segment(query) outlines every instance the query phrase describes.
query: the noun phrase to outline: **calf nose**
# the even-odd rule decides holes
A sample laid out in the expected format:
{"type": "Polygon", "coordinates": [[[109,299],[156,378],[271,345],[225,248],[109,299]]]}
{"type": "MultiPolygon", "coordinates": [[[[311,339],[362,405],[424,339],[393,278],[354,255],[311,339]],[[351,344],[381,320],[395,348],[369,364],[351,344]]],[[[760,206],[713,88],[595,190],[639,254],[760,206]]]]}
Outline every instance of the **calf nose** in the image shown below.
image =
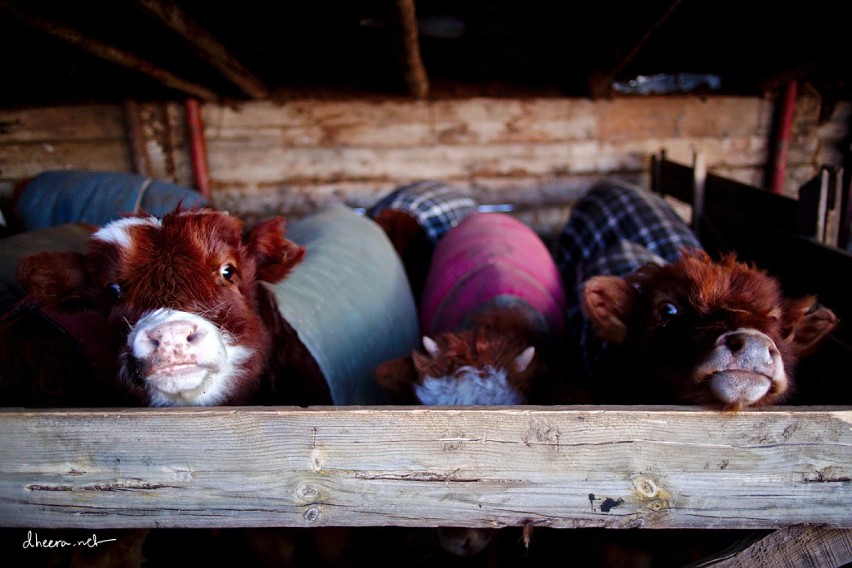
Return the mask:
{"type": "Polygon", "coordinates": [[[740,329],[722,334],[717,340],[717,346],[724,347],[739,361],[746,366],[760,367],[772,364],[779,355],[778,349],[772,339],[763,333],[753,329],[740,329]]]}
{"type": "Polygon", "coordinates": [[[147,331],[146,330],[142,339],[148,343],[149,348],[153,351],[181,351],[185,348],[198,343],[203,340],[208,331],[200,327],[195,323],[183,320],[167,321],[147,331]]]}

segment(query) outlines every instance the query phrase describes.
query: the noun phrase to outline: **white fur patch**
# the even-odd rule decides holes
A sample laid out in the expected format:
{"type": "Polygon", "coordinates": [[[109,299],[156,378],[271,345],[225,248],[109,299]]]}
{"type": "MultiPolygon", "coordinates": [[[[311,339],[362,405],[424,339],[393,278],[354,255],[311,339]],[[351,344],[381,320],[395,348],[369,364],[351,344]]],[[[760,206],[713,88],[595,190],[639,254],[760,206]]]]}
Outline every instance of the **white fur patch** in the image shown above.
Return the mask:
{"type": "Polygon", "coordinates": [[[113,243],[126,249],[131,247],[130,227],[146,225],[158,228],[161,226],[161,221],[157,217],[150,216],[148,217],[133,217],[116,220],[106,225],[93,234],[92,238],[109,243],[113,243]]]}
{"type": "Polygon", "coordinates": [[[484,370],[486,375],[481,377],[478,369],[471,367],[461,367],[455,376],[449,377],[426,377],[421,385],[416,385],[415,392],[422,404],[431,406],[482,405],[518,405],[524,402],[523,397],[509,385],[505,370],[488,367],[484,370]]]}
{"type": "Polygon", "coordinates": [[[158,309],[143,316],[132,329],[127,340],[132,356],[141,362],[154,355],[157,346],[146,340],[146,333],[166,323],[180,321],[193,325],[206,332],[202,340],[188,348],[193,358],[193,365],[187,365],[142,378],[152,406],[206,406],[220,404],[233,389],[233,382],[238,377],[242,363],[251,356],[252,350],[233,342],[233,338],[208,320],[195,314],[169,309],[158,309]]]}

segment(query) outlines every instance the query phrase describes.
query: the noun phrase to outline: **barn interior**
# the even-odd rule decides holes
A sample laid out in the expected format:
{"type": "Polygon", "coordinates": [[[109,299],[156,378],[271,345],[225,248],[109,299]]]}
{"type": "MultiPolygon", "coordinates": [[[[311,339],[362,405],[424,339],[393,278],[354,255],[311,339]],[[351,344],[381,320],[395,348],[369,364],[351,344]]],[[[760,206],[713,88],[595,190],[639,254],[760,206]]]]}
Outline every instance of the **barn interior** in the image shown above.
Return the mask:
{"type": "Polygon", "coordinates": [[[236,101],[289,98],[302,94],[433,97],[499,94],[602,98],[624,93],[696,91],[711,95],[761,96],[777,92],[792,80],[811,83],[829,105],[850,95],[843,22],[833,3],[821,1],[779,8],[774,2],[760,2],[743,11],[739,3],[698,0],[656,0],[639,4],[614,0],[591,3],[529,5],[520,1],[422,2],[379,0],[352,2],[336,1],[278,4],[252,0],[233,6],[186,0],[176,2],[91,0],[75,6],[48,0],[21,2],[4,0],[3,43],[6,85],[1,99],[4,106],[141,99],[196,97],[207,100],[236,101]]]}
{"type": "MultiPolygon", "coordinates": [[[[252,222],[280,213],[295,219],[336,201],[364,210],[393,188],[416,179],[435,179],[467,187],[484,203],[503,207],[552,241],[570,213],[572,202],[596,179],[615,177],[651,188],[659,156],[777,196],[819,201],[819,228],[805,240],[820,242],[819,255],[777,234],[737,234],[755,244],[748,251],[786,278],[787,289],[833,299],[838,312],[852,314],[848,303],[852,164],[852,80],[846,15],[836,3],[823,0],[790,3],[693,0],[526,2],[519,0],[318,0],[307,2],[168,0],[0,0],[0,57],[4,88],[0,89],[0,208],[3,236],[27,231],[15,210],[16,189],[43,172],[70,170],[124,172],[167,181],[200,191],[209,201],[252,222]],[[791,264],[790,249],[814,264],[791,264]],[[802,189],[819,185],[817,197],[802,189]]],[[[467,557],[436,552],[431,533],[400,528],[357,528],[354,537],[330,530],[325,543],[298,529],[280,540],[280,555],[293,565],[386,566],[543,566],[570,560],[580,566],[685,566],[766,536],[771,531],[733,530],[620,531],[578,525],[576,529],[537,529],[530,537],[517,527],[505,528],[485,552],[467,557]]],[[[147,551],[149,567],[187,562],[186,550],[202,550],[202,562],[232,554],[248,565],[266,565],[241,532],[160,531],[147,551]]],[[[834,351],[809,372],[822,376],[850,359],[850,330],[844,321],[834,351]]],[[[19,529],[3,529],[1,542],[20,548],[19,529]]],[[[67,552],[39,557],[47,565],[73,561],[67,552]]],[[[695,204],[690,194],[679,201],[687,218],[695,204]]],[[[834,391],[842,404],[850,404],[848,385],[834,391]]],[[[813,389],[835,388],[828,378],[813,389]]]]}

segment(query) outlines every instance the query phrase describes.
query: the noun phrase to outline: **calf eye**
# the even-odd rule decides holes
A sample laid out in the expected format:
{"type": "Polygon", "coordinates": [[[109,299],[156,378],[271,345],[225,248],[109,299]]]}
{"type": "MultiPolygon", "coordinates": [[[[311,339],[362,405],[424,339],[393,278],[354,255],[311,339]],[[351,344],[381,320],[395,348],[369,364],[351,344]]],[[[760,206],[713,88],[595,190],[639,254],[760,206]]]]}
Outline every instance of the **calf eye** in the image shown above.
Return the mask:
{"type": "Polygon", "coordinates": [[[668,321],[674,318],[679,312],[678,308],[673,304],[668,302],[663,304],[659,308],[659,317],[663,322],[668,321]]]}
{"type": "Polygon", "coordinates": [[[107,285],[105,289],[105,294],[108,298],[113,300],[117,300],[121,298],[121,289],[118,283],[113,282],[107,285]]]}
{"type": "Polygon", "coordinates": [[[236,275],[236,268],[230,264],[224,264],[220,269],[220,273],[222,277],[229,281],[236,275]]]}

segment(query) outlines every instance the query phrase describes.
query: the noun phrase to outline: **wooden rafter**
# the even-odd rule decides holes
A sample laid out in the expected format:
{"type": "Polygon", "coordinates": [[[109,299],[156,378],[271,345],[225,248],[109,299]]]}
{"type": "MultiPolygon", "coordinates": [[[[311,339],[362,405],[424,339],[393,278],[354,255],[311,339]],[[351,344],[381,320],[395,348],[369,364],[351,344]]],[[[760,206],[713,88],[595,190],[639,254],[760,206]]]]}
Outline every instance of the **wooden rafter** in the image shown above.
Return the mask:
{"type": "Polygon", "coordinates": [[[199,56],[210,64],[226,78],[248,95],[255,99],[262,99],[268,96],[268,87],[254,75],[209,31],[194,20],[171,0],[134,0],[137,6],[183,39],[199,56]]]}
{"type": "Polygon", "coordinates": [[[412,95],[419,99],[427,98],[429,91],[429,80],[420,53],[418,27],[416,18],[414,0],[396,0],[392,3],[394,15],[392,26],[395,48],[402,65],[405,80],[412,95]]]}
{"type": "Polygon", "coordinates": [[[4,10],[28,26],[50,35],[75,46],[97,57],[128,68],[148,76],[166,86],[207,101],[213,101],[219,98],[216,93],[205,87],[181,78],[169,71],[147,60],[130,53],[89,37],[74,29],[46,19],[30,14],[7,0],[0,0],[0,10],[4,10]]]}
{"type": "Polygon", "coordinates": [[[632,62],[654,34],[671,16],[683,0],[671,0],[669,5],[639,40],[627,49],[625,54],[608,69],[603,69],[593,74],[588,82],[591,98],[600,98],[610,94],[613,79],[628,65],[632,62]]]}

